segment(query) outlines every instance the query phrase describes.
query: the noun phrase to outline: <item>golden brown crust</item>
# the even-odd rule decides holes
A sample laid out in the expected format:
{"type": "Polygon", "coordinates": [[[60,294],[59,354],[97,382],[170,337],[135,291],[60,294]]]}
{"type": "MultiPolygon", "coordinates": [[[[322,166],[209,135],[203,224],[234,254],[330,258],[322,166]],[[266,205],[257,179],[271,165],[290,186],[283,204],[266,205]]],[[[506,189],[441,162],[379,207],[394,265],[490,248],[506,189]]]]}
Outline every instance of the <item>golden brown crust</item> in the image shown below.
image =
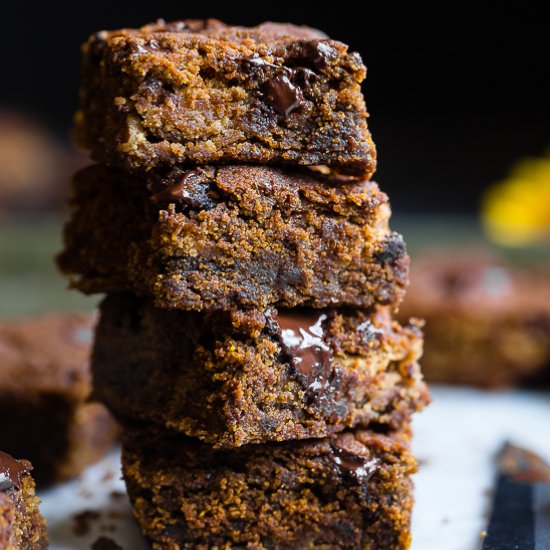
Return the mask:
{"type": "Polygon", "coordinates": [[[292,25],[266,24],[251,28],[231,27],[211,20],[206,22],[188,21],[165,24],[161,22],[141,28],[95,33],[83,48],[81,107],[75,118],[77,139],[81,145],[92,150],[96,159],[136,171],[148,171],[184,163],[209,163],[228,162],[327,165],[340,172],[367,178],[375,171],[376,152],[366,124],[367,114],[360,86],[367,72],[358,54],[349,52],[346,45],[326,38],[317,31],[292,25]]]}

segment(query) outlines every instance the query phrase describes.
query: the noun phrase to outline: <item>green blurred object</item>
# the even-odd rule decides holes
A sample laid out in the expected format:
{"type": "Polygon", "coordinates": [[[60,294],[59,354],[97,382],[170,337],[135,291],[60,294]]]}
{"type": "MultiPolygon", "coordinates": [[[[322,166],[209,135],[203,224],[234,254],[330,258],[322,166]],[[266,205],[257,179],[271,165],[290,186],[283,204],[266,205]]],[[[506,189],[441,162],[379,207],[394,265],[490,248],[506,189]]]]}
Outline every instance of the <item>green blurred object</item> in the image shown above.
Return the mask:
{"type": "MultiPolygon", "coordinates": [[[[92,310],[100,300],[100,296],[87,297],[67,288],[67,281],[57,270],[53,257],[61,248],[62,219],[50,219],[0,224],[0,316],[4,317],[65,310],[92,310]]],[[[454,248],[488,249],[496,252],[512,263],[529,265],[540,264],[550,264],[550,247],[541,247],[502,249],[491,246],[486,240],[478,223],[474,218],[446,216],[393,216],[392,227],[403,234],[412,257],[430,249],[443,249],[447,252],[454,248]]]]}
{"type": "Polygon", "coordinates": [[[16,316],[54,311],[78,310],[85,311],[94,309],[100,297],[86,297],[75,291],[67,290],[67,281],[57,270],[53,257],[61,248],[62,221],[58,219],[45,219],[38,221],[26,221],[22,223],[0,223],[0,317],[16,316]]]}

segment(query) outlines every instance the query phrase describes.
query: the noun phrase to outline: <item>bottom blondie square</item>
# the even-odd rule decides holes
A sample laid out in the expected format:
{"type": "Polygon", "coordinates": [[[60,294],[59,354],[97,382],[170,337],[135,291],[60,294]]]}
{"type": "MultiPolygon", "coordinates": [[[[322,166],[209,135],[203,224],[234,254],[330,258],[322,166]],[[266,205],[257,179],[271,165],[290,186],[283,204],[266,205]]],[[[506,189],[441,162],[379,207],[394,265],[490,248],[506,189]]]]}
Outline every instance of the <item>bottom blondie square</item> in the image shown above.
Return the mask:
{"type": "Polygon", "coordinates": [[[304,548],[397,550],[408,548],[410,541],[410,519],[413,502],[411,474],[416,471],[416,462],[409,452],[406,434],[382,434],[364,430],[348,431],[329,438],[245,446],[240,448],[218,450],[197,440],[161,429],[134,425],[125,427],[123,437],[123,471],[134,512],[142,531],[156,550],[171,548],[243,548],[300,549],[304,548]]]}
{"type": "Polygon", "coordinates": [[[375,424],[396,430],[429,401],[428,392],[421,375],[418,360],[422,350],[422,334],[416,326],[403,326],[392,320],[389,308],[379,307],[369,311],[296,309],[290,310],[250,310],[245,312],[204,314],[155,308],[152,303],[129,295],[111,295],[102,303],[92,362],[95,396],[118,416],[155,423],[221,447],[231,447],[251,443],[320,437],[351,427],[375,424]]]}

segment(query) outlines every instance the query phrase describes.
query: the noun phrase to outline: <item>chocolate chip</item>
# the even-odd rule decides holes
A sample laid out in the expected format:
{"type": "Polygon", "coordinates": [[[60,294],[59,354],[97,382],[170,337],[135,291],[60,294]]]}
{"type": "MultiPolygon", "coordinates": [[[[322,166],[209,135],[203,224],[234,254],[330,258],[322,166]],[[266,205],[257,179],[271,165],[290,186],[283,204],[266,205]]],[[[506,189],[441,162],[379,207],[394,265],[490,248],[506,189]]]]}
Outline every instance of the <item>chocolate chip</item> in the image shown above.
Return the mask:
{"type": "Polygon", "coordinates": [[[4,493],[5,495],[10,496],[19,490],[19,489],[14,483],[11,479],[4,479],[2,478],[2,474],[0,474],[0,492],[4,493]]]}
{"type": "Polygon", "coordinates": [[[366,457],[349,451],[340,447],[333,441],[330,445],[331,451],[329,458],[342,470],[351,475],[359,481],[364,482],[369,480],[378,468],[378,460],[375,458],[366,457]]]}
{"type": "Polygon", "coordinates": [[[303,105],[303,95],[301,89],[293,84],[286,75],[282,74],[269,79],[264,85],[263,92],[264,97],[276,111],[286,116],[303,105]]]}
{"type": "Polygon", "coordinates": [[[258,56],[258,54],[254,54],[243,59],[243,63],[247,66],[249,70],[270,68],[280,70],[284,70],[284,67],[267,62],[266,60],[258,56]]]}
{"type": "Polygon", "coordinates": [[[317,407],[323,408],[327,414],[338,406],[338,401],[340,393],[342,373],[340,368],[334,366],[333,361],[334,350],[326,343],[324,333],[324,324],[328,315],[324,313],[280,312],[273,318],[268,314],[266,325],[267,330],[279,340],[283,353],[295,370],[297,380],[303,387],[309,404],[315,403],[317,407]]]}
{"type": "Polygon", "coordinates": [[[319,69],[324,69],[329,65],[330,61],[334,59],[337,55],[336,51],[331,45],[326,42],[321,41],[319,42],[309,44],[308,59],[313,66],[319,69]]]}
{"type": "Polygon", "coordinates": [[[332,349],[325,343],[323,324],[326,319],[326,314],[312,314],[312,315],[292,313],[277,314],[276,321],[279,326],[280,339],[286,353],[291,357],[294,364],[303,375],[310,376],[320,367],[331,363],[333,354],[332,349]]]}
{"type": "Polygon", "coordinates": [[[327,41],[319,41],[315,42],[304,42],[299,44],[296,50],[288,61],[294,65],[303,65],[308,67],[312,67],[317,70],[322,70],[327,68],[331,61],[337,57],[337,52],[334,47],[330,45],[327,41]]]}
{"type": "Polygon", "coordinates": [[[393,264],[403,257],[406,253],[406,246],[401,235],[395,232],[393,232],[386,241],[382,250],[376,254],[376,260],[380,263],[386,263],[393,264]]]}
{"type": "Polygon", "coordinates": [[[8,454],[0,451],[0,491],[8,495],[10,495],[22,488],[22,477],[28,471],[25,462],[17,460],[8,454]]]}
{"type": "Polygon", "coordinates": [[[184,206],[193,210],[210,210],[216,206],[217,202],[211,195],[210,183],[201,180],[199,171],[189,171],[176,181],[151,196],[150,200],[159,207],[163,207],[169,204],[174,204],[184,206]]]}
{"type": "Polygon", "coordinates": [[[310,88],[313,83],[318,76],[311,70],[305,67],[298,67],[292,70],[294,73],[293,77],[293,81],[299,85],[305,88],[310,88]]]}

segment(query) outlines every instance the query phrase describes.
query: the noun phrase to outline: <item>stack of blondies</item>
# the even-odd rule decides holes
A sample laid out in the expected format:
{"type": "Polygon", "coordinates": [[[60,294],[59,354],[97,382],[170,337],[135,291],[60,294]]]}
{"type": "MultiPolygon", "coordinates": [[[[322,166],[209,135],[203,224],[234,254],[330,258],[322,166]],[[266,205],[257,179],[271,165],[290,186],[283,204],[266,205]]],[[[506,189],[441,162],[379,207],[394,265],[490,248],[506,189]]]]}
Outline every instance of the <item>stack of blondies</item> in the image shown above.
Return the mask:
{"type": "Polygon", "coordinates": [[[375,169],[375,149],[366,125],[367,114],[360,86],[366,71],[359,55],[314,29],[269,22],[254,28],[232,27],[215,20],[190,20],[94,34],[84,48],[81,108],[76,117],[77,138],[99,162],[75,175],[72,192],[72,217],[65,229],[65,250],[58,260],[76,288],[87,293],[105,293],[93,356],[95,395],[109,407],[123,426],[123,470],[137,521],[154,548],[404,548],[409,544],[414,460],[409,451],[411,415],[429,402],[418,364],[423,338],[417,325],[402,326],[392,318],[408,283],[408,257],[402,237],[388,228],[390,211],[387,197],[370,178],[375,169]]]}

